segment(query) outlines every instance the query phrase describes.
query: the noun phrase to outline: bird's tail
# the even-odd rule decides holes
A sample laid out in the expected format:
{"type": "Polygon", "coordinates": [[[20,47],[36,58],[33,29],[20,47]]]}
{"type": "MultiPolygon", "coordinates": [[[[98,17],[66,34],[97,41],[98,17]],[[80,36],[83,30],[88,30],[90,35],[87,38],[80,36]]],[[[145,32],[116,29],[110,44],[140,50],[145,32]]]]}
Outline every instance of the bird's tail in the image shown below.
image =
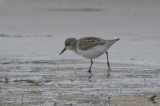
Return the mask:
{"type": "Polygon", "coordinates": [[[114,43],[119,40],[121,40],[119,38],[117,39],[109,40],[105,40],[107,44],[108,43],[114,43]]]}
{"type": "Polygon", "coordinates": [[[117,41],[120,40],[119,37],[118,39],[106,40],[105,39],[106,51],[117,41]]]}

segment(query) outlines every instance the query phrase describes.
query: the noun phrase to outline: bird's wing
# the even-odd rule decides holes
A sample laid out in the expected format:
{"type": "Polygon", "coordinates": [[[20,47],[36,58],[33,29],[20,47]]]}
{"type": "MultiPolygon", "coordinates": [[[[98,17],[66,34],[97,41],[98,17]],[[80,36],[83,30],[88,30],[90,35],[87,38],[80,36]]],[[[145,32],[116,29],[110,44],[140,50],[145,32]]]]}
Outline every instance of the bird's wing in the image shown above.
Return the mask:
{"type": "Polygon", "coordinates": [[[78,42],[78,48],[80,48],[82,50],[87,50],[91,48],[96,46],[105,44],[105,40],[101,39],[102,38],[90,37],[84,37],[86,38],[82,38],[78,40],[79,44],[78,42]]]}

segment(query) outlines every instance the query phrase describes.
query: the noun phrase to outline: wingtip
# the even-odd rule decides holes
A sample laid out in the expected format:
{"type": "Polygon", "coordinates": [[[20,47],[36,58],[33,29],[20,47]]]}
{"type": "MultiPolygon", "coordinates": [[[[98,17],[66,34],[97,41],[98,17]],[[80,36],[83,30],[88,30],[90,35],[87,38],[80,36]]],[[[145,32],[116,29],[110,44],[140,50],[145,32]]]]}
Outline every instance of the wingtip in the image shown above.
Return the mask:
{"type": "Polygon", "coordinates": [[[117,41],[121,39],[119,38],[115,40],[117,40],[117,41]]]}

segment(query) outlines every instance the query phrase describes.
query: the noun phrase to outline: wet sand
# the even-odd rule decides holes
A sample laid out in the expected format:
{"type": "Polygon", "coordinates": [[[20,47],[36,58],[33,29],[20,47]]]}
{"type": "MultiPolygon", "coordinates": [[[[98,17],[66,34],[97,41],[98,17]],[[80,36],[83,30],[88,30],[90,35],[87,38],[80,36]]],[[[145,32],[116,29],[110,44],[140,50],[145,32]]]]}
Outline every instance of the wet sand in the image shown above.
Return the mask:
{"type": "Polygon", "coordinates": [[[92,75],[87,72],[90,63],[85,61],[71,60],[66,61],[62,60],[41,60],[33,61],[11,60],[13,61],[5,60],[0,61],[0,94],[0,103],[4,106],[3,104],[17,106],[37,106],[37,105],[41,106],[48,105],[46,106],[59,105],[100,105],[113,106],[117,105],[130,106],[158,106],[160,102],[159,91],[160,93],[160,70],[151,69],[151,68],[133,65],[121,64],[112,63],[112,70],[108,79],[107,74],[107,67],[105,63],[99,62],[95,62],[92,69],[92,75]],[[156,96],[153,100],[149,98],[155,95],[156,96]]]}

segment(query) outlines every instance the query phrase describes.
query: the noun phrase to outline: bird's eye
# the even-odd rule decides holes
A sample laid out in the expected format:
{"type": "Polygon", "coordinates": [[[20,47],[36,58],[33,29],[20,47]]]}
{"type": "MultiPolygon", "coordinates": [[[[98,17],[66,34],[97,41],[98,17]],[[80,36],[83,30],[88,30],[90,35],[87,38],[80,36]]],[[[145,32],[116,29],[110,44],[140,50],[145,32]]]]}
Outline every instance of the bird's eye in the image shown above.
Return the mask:
{"type": "Polygon", "coordinates": [[[70,42],[68,42],[67,41],[66,46],[69,46],[70,44],[70,42]]]}

